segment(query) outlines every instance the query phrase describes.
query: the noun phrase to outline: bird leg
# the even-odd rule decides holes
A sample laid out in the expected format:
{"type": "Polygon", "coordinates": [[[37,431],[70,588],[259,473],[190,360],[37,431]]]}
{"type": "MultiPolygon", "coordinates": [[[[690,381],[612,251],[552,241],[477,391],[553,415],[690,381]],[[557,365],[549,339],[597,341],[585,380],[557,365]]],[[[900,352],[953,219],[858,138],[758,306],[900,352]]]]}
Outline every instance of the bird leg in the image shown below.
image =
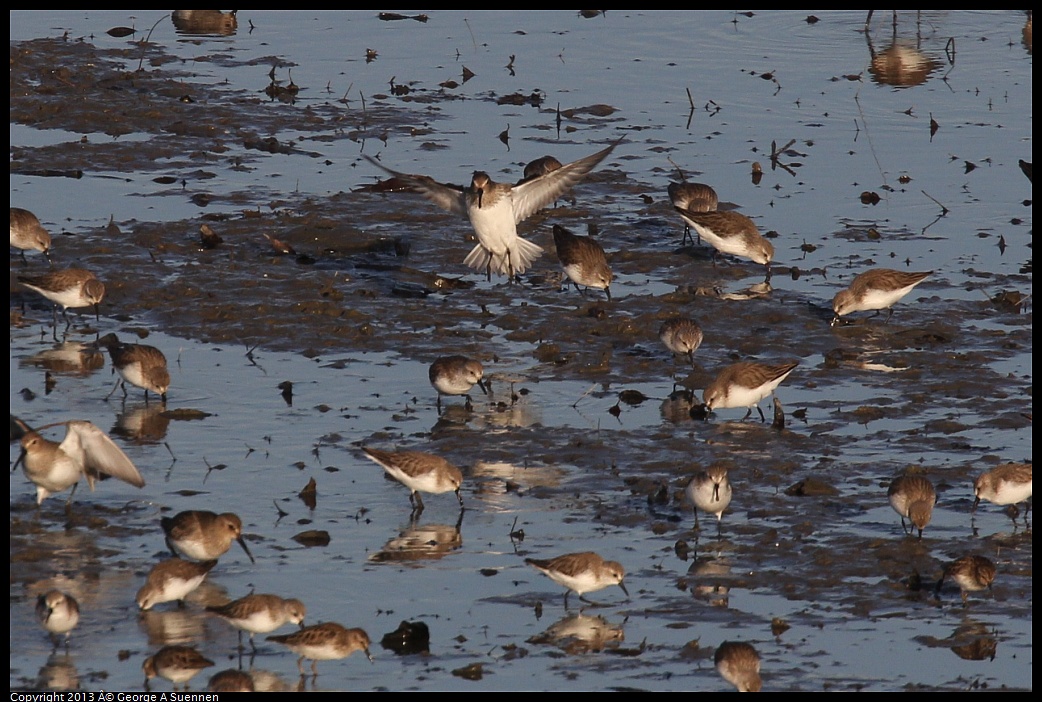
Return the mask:
{"type": "Polygon", "coordinates": [[[117,379],[116,383],[110,392],[105,398],[106,402],[119,386],[120,382],[121,382],[120,379],[117,379]]]}
{"type": "Polygon", "coordinates": [[[78,481],[73,484],[72,490],[66,502],[66,510],[70,507],[75,492],[78,487],[78,481]]]}

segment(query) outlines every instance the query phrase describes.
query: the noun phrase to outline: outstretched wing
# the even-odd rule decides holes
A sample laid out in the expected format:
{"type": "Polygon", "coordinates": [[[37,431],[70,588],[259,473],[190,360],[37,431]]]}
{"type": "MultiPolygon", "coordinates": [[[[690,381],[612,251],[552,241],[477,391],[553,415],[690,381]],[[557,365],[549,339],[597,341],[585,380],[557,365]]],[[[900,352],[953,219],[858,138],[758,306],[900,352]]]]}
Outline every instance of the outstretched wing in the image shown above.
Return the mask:
{"type": "Polygon", "coordinates": [[[59,447],[70,456],[81,456],[85,474],[94,471],[112,476],[139,488],[144,487],[145,482],[138,470],[122,450],[100,429],[88,421],[75,420],[67,422],[67,435],[59,447]]]}
{"type": "Polygon", "coordinates": [[[444,210],[463,216],[467,216],[467,207],[464,188],[453,184],[444,184],[436,181],[428,176],[408,174],[395,171],[384,166],[370,156],[364,156],[368,161],[377,167],[400,180],[428,198],[431,202],[444,210]]]}
{"type": "Polygon", "coordinates": [[[553,202],[583,179],[588,173],[610,154],[620,142],[616,140],[614,144],[592,155],[567,164],[556,170],[534,179],[523,182],[512,189],[512,193],[515,223],[519,223],[553,202]]]}

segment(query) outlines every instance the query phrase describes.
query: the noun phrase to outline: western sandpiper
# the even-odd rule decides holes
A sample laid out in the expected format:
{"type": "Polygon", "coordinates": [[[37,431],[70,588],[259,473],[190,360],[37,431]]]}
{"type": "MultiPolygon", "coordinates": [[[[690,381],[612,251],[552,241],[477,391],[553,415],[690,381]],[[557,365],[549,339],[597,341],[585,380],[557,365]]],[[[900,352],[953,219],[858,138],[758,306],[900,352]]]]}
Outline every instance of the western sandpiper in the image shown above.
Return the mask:
{"type": "Polygon", "coordinates": [[[695,518],[695,530],[700,529],[698,517],[698,509],[717,515],[719,530],[724,510],[728,507],[732,497],[732,488],[728,478],[727,466],[719,463],[715,463],[694,476],[686,487],[685,494],[692,505],[695,518]]]}
{"type": "Polygon", "coordinates": [[[61,306],[64,318],[71,324],[67,314],[67,308],[94,307],[96,318],[100,319],[99,305],[105,295],[105,286],[92,272],[77,268],[68,268],[49,272],[35,276],[21,275],[17,278],[24,286],[37,292],[55,304],[55,319],[57,314],[57,306],[61,306]]]}
{"type": "Polygon", "coordinates": [[[75,598],[55,589],[39,596],[36,605],[36,615],[41,624],[51,635],[56,645],[63,634],[67,645],[70,633],[78,624],[80,617],[80,608],[75,598]]]}
{"type": "Polygon", "coordinates": [[[834,318],[832,322],[833,326],[839,323],[842,316],[859,311],[876,310],[876,317],[883,308],[889,310],[884,324],[888,323],[893,313],[893,306],[904,297],[917,285],[930,275],[933,271],[917,272],[906,272],[880,268],[867,271],[855,277],[848,288],[836,294],[833,301],[834,318]]]}
{"type": "Polygon", "coordinates": [[[199,587],[209,572],[217,563],[216,559],[203,562],[186,561],[176,557],[162,561],[154,566],[147,577],[146,582],[138,591],[136,598],[139,609],[146,611],[159,604],[176,600],[181,608],[187,596],[199,587]]]}
{"type": "Polygon", "coordinates": [[[989,559],[982,556],[971,555],[962,557],[954,561],[946,567],[936,586],[936,592],[940,592],[945,580],[953,581],[959,586],[963,603],[966,604],[968,599],[967,593],[991,588],[996,575],[996,565],[989,559]]]}
{"type": "Polygon", "coordinates": [[[628,592],[623,582],[625,571],[619,562],[607,561],[595,552],[581,552],[563,555],[547,560],[529,558],[524,561],[538,570],[555,582],[567,588],[565,595],[565,608],[567,609],[568,596],[572,590],[579,595],[580,600],[593,604],[582,595],[587,592],[594,592],[612,585],[618,585],[628,597],[628,592]]]}
{"type": "Polygon", "coordinates": [[[469,217],[479,242],[463,261],[474,270],[484,270],[489,281],[493,270],[512,279],[525,272],[542,251],[541,247],[517,236],[516,225],[555,200],[578,183],[618,146],[617,142],[606,149],[519,184],[496,183],[483,171],[474,172],[470,186],[465,188],[455,185],[439,183],[429,177],[405,174],[388,169],[368,156],[370,162],[406,183],[444,210],[469,217]]]}
{"type": "Polygon", "coordinates": [[[523,183],[546,175],[563,167],[559,160],[552,156],[548,155],[529,162],[524,168],[522,180],[517,183],[518,186],[523,183]]]}
{"type": "Polygon", "coordinates": [[[467,399],[467,408],[471,409],[471,401],[468,393],[476,383],[486,396],[489,392],[482,380],[483,376],[483,366],[479,361],[458,355],[438,357],[430,366],[428,374],[431,385],[438,391],[437,406],[439,414],[441,410],[441,395],[464,395],[467,399]]]}
{"type": "Polygon", "coordinates": [[[25,260],[25,251],[39,251],[49,258],[51,243],[51,236],[32,212],[20,208],[10,207],[10,246],[19,249],[24,262],[25,260]]]}
{"type": "Polygon", "coordinates": [[[255,633],[269,633],[290,622],[301,626],[306,615],[306,606],[298,599],[286,599],[270,594],[251,594],[221,606],[208,606],[206,610],[220,617],[239,630],[240,648],[242,631],[249,631],[251,647],[255,650],[254,637],[255,633]]]}
{"type": "Polygon", "coordinates": [[[146,677],[146,691],[149,680],[158,675],[172,682],[175,688],[180,683],[184,683],[184,687],[187,691],[187,682],[197,674],[206,668],[214,666],[213,662],[203,656],[193,648],[181,645],[172,645],[164,647],[144,661],[142,668],[146,677]]]}
{"type": "Polygon", "coordinates": [[[124,382],[129,382],[145,391],[146,403],[149,389],[160,396],[162,401],[166,401],[166,393],[171,381],[167,366],[167,360],[162,351],[150,345],[122,343],[115,334],[109,333],[97,341],[98,346],[108,348],[114,369],[120,374],[120,380],[109,394],[110,397],[117,387],[122,387],[124,397],[128,396],[124,382]]]}
{"type": "Polygon", "coordinates": [[[283,644],[300,656],[298,660],[298,669],[302,676],[306,674],[303,665],[305,659],[312,659],[312,673],[317,677],[317,660],[343,659],[358,651],[364,651],[369,661],[374,660],[369,650],[370,638],[362,628],[348,629],[337,623],[328,622],[320,624],[306,627],[292,634],[267,637],[267,640],[283,644]]]}
{"type": "Polygon", "coordinates": [[[104,432],[88,421],[75,420],[43,426],[39,431],[62,424],[66,425],[66,436],[60,444],[43,438],[37,431],[29,431],[20,438],[22,452],[15,466],[21,462],[27,478],[37,486],[37,505],[51,495],[73,487],[66,504],[70,504],[80,477],[85,476],[92,491],[99,473],[109,475],[139,488],[144,487],[145,482],[138,470],[126,455],[104,432]]]}
{"type": "Polygon", "coordinates": [[[662,324],[659,330],[659,338],[666,347],[674,354],[682,354],[688,357],[689,362],[694,366],[693,354],[700,346],[703,340],[703,332],[697,322],[689,318],[677,318],[668,320],[662,324]]]}
{"type": "Polygon", "coordinates": [[[460,492],[462,473],[458,468],[442,458],[428,453],[413,451],[391,452],[362,447],[366,456],[384,468],[386,473],[410,489],[410,502],[417,513],[423,512],[424,506],[420,492],[439,494],[454,491],[462,509],[463,501],[460,492]]]}
{"type": "Polygon", "coordinates": [[[580,285],[603,289],[609,302],[611,299],[609,286],[614,278],[602,246],[590,237],[579,236],[556,224],[553,227],[553,234],[557,255],[567,276],[581,293],[580,285]]]}
{"type": "MultiPolygon", "coordinates": [[[[681,210],[687,210],[693,212],[707,212],[716,211],[718,206],[718,196],[714,189],[708,185],[700,183],[684,182],[677,183],[670,182],[667,188],[668,195],[673,206],[681,210]]],[[[682,245],[690,238],[691,227],[685,219],[685,228],[682,245]]]]}
{"type": "Polygon", "coordinates": [[[743,419],[747,419],[751,415],[752,409],[756,408],[761,417],[761,421],[765,421],[765,417],[757,402],[772,394],[781,382],[798,366],[798,361],[775,365],[752,362],[740,362],[724,368],[705,389],[703,395],[703,402],[709,412],[722,408],[748,407],[749,410],[743,419]]]}
{"type": "MultiPolygon", "coordinates": [[[[1016,505],[1032,498],[1032,463],[1010,463],[1001,465],[980,475],[974,482],[975,498],[973,508],[974,513],[979,503],[983,499],[998,505],[1013,505],[1012,517],[1015,521],[1020,512],[1016,505]]],[[[1025,524],[1027,521],[1030,503],[1025,506],[1025,524]]]]}
{"type": "Polygon", "coordinates": [[[685,222],[691,226],[701,237],[719,252],[733,255],[765,265],[767,281],[771,276],[771,264],[774,254],[773,245],[761,235],[753,221],[744,215],[731,211],[695,212],[689,209],[676,208],[685,222]]]}
{"type": "Polygon", "coordinates": [[[935,488],[929,480],[921,476],[915,475],[902,475],[892,481],[888,490],[888,497],[890,505],[901,516],[902,530],[910,534],[911,526],[906,528],[905,521],[906,516],[918,531],[921,540],[923,530],[932,518],[932,511],[937,499],[935,488]]]}
{"type": "Polygon", "coordinates": [[[736,687],[739,692],[760,692],[762,684],[760,673],[760,657],[755,648],[749,643],[725,641],[716,649],[714,659],[717,670],[724,679],[736,687]]]}
{"type": "Polygon", "coordinates": [[[207,684],[207,691],[212,692],[252,692],[256,691],[253,679],[250,674],[243,671],[232,669],[228,669],[219,672],[210,677],[207,684]]]}
{"type": "Polygon", "coordinates": [[[175,555],[181,554],[195,560],[205,561],[217,559],[230,549],[232,541],[237,541],[252,562],[255,562],[242,536],[242,521],[235,513],[218,514],[208,511],[183,511],[171,518],[161,518],[161,526],[166,535],[166,544],[175,555]]]}

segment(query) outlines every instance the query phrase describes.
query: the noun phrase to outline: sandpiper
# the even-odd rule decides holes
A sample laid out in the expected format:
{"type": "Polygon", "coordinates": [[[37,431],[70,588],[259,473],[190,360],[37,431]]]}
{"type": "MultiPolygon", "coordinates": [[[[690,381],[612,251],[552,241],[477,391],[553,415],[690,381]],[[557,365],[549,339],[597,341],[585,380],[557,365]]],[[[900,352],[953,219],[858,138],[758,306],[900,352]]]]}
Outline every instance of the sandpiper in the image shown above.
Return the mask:
{"type": "Polygon", "coordinates": [[[167,366],[167,360],[163,352],[151,345],[121,343],[115,334],[110,333],[98,340],[97,345],[108,349],[114,369],[119,373],[120,379],[109,394],[110,397],[117,387],[122,387],[124,399],[127,395],[125,381],[144,390],[147,403],[149,389],[160,397],[166,403],[166,394],[171,381],[167,366]]]}
{"type": "MultiPolygon", "coordinates": [[[[718,195],[711,186],[700,183],[685,182],[670,182],[667,188],[667,192],[673,206],[682,210],[687,210],[693,212],[707,212],[716,211],[718,206],[718,195]]],[[[682,241],[682,246],[690,237],[691,227],[685,219],[685,229],[682,241]]]]}
{"type": "Polygon", "coordinates": [[[100,429],[88,421],[75,420],[43,426],[37,431],[27,431],[20,440],[22,452],[15,466],[21,462],[27,478],[37,486],[37,505],[51,495],[73,487],[66,504],[71,502],[80,478],[85,476],[92,491],[99,472],[109,475],[139,488],[144,487],[145,482],[138,470],[122,450],[100,429]],[[60,444],[43,438],[38,432],[62,424],[66,425],[66,436],[60,444]]]}
{"type": "Polygon", "coordinates": [[[916,475],[902,475],[892,481],[888,490],[888,500],[894,511],[900,514],[903,532],[910,533],[911,527],[906,528],[905,521],[906,516],[913,526],[918,529],[918,536],[921,541],[923,530],[932,518],[932,511],[937,499],[935,488],[931,482],[924,477],[916,475]]]}
{"type": "MultiPolygon", "coordinates": [[[[974,483],[975,498],[973,508],[974,513],[979,503],[983,499],[998,505],[1012,505],[1012,517],[1015,522],[1019,512],[1018,503],[1028,501],[1032,496],[1032,463],[1010,463],[1001,465],[978,476],[974,483]]],[[[1025,523],[1027,523],[1030,502],[1025,507],[1025,523]]]]}
{"type": "Polygon", "coordinates": [[[948,565],[945,569],[935,588],[935,592],[939,593],[945,580],[954,581],[959,587],[964,605],[968,603],[968,592],[973,592],[991,588],[996,575],[996,565],[989,559],[983,556],[972,555],[961,557],[948,565]]]}
{"type": "Polygon", "coordinates": [[[688,499],[692,504],[695,518],[695,529],[699,531],[698,509],[717,515],[719,530],[724,510],[728,507],[732,497],[732,488],[728,478],[728,471],[726,466],[716,462],[694,476],[686,487],[685,492],[688,499]]]}
{"type": "Polygon", "coordinates": [[[41,625],[51,634],[56,646],[60,635],[64,635],[66,644],[68,644],[70,632],[78,625],[80,617],[80,610],[78,602],[72,596],[55,589],[39,596],[36,605],[36,614],[41,625]]]}
{"type": "Polygon", "coordinates": [[[516,184],[519,185],[527,181],[533,180],[542,176],[546,175],[563,167],[559,160],[549,155],[530,161],[525,167],[523,171],[523,178],[516,184]]]}
{"type": "Polygon", "coordinates": [[[199,587],[210,571],[217,563],[216,559],[203,562],[186,561],[176,557],[159,562],[151,569],[144,585],[139,590],[135,599],[140,609],[146,611],[159,604],[176,600],[179,607],[183,607],[185,598],[199,587]]]}
{"type": "Polygon", "coordinates": [[[57,315],[57,307],[61,305],[63,315],[68,325],[72,323],[67,314],[68,308],[94,307],[96,319],[100,319],[99,305],[105,294],[105,286],[92,272],[77,268],[68,268],[49,272],[35,276],[21,275],[17,278],[24,286],[37,292],[55,304],[55,324],[57,315]]]}
{"type": "Polygon", "coordinates": [[[623,582],[625,571],[619,562],[607,561],[595,552],[581,552],[562,555],[548,560],[527,558],[525,562],[538,570],[555,582],[567,588],[565,595],[565,608],[567,609],[568,594],[573,591],[579,595],[580,600],[593,604],[582,595],[588,592],[594,592],[612,585],[618,585],[628,597],[628,592],[623,582]]]}
{"type": "Polygon", "coordinates": [[[743,642],[724,641],[716,650],[714,660],[717,670],[725,680],[735,686],[739,692],[761,692],[762,681],[760,675],[760,657],[753,645],[743,642]]]}
{"type": "Polygon", "coordinates": [[[438,391],[437,408],[440,415],[441,409],[441,395],[464,395],[467,400],[466,405],[469,411],[472,407],[469,392],[475,384],[487,395],[488,390],[482,380],[484,371],[481,363],[474,359],[459,355],[438,357],[430,366],[428,375],[431,385],[438,391]]]}
{"type": "Polygon", "coordinates": [[[171,518],[161,518],[161,525],[166,537],[166,543],[175,556],[180,554],[192,559],[202,561],[215,560],[228,551],[233,541],[237,541],[252,562],[255,562],[242,536],[242,521],[235,513],[218,514],[208,511],[183,511],[171,518]]]}
{"type": "Polygon", "coordinates": [[[223,605],[205,607],[208,611],[220,617],[239,630],[239,642],[241,647],[242,631],[249,631],[251,647],[255,650],[254,635],[258,633],[269,633],[289,622],[303,626],[303,621],[306,614],[306,607],[300,600],[283,598],[273,594],[251,594],[223,605]]]}
{"type": "Polygon", "coordinates": [[[10,207],[10,246],[19,249],[23,262],[26,262],[25,251],[40,251],[49,259],[51,243],[51,236],[41,224],[36,215],[25,209],[10,207]]]}
{"type": "Polygon", "coordinates": [[[774,254],[773,245],[760,234],[754,222],[744,215],[731,211],[695,212],[689,209],[676,208],[684,220],[688,224],[707,242],[719,252],[733,255],[765,265],[767,281],[771,276],[771,264],[774,254]]]}
{"type": "Polygon", "coordinates": [[[693,367],[694,363],[693,354],[700,346],[703,340],[703,333],[701,328],[695,320],[688,318],[676,318],[665,321],[659,329],[659,339],[672,353],[686,355],[693,367]]]}
{"type": "Polygon", "coordinates": [[[454,491],[462,509],[463,501],[460,492],[462,474],[460,470],[443,458],[427,453],[415,451],[391,452],[362,447],[366,456],[384,468],[387,474],[410,489],[410,502],[417,514],[423,511],[424,506],[420,492],[439,494],[454,491]]]}
{"type": "Polygon", "coordinates": [[[361,628],[348,629],[337,623],[327,622],[303,628],[292,634],[267,637],[267,640],[283,644],[300,656],[298,660],[298,669],[302,676],[306,674],[303,665],[304,659],[312,659],[312,674],[317,677],[317,660],[343,659],[358,651],[363,651],[369,660],[373,660],[369,647],[371,642],[367,633],[361,628]]]}
{"type": "Polygon", "coordinates": [[[576,235],[564,228],[555,224],[552,229],[557,254],[566,275],[581,293],[580,285],[603,289],[609,302],[611,298],[609,287],[613,278],[604,250],[593,238],[576,235]]]}
{"type": "Polygon", "coordinates": [[[779,384],[799,365],[797,361],[777,365],[752,362],[740,362],[729,366],[722,370],[704,390],[703,399],[707,411],[711,412],[719,408],[749,407],[749,410],[743,419],[747,419],[755,406],[761,417],[761,421],[765,421],[765,417],[757,402],[772,394],[779,384]]]}
{"type": "Polygon", "coordinates": [[[853,312],[875,310],[878,316],[883,308],[889,310],[884,324],[888,323],[893,314],[893,306],[910,292],[917,285],[934,271],[916,272],[906,272],[881,268],[867,271],[855,277],[849,286],[835,295],[833,302],[834,318],[831,325],[840,323],[840,317],[853,312]]]}
{"type": "Polygon", "coordinates": [[[516,225],[551,203],[579,182],[618,146],[617,141],[606,149],[515,185],[494,182],[486,172],[475,171],[469,187],[440,183],[427,176],[411,175],[394,171],[367,157],[374,165],[404,182],[446,211],[469,217],[479,242],[463,261],[474,270],[484,270],[489,281],[493,271],[511,279],[525,272],[542,252],[541,248],[517,235],[516,225]]]}

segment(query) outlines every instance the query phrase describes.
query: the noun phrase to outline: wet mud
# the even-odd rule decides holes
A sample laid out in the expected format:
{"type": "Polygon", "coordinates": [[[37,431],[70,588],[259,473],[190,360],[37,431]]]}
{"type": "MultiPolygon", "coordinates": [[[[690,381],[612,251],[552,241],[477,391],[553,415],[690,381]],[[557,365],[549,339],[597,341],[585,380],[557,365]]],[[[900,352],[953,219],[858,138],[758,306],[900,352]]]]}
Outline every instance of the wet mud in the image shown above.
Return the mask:
{"type": "MultiPolygon", "coordinates": [[[[946,561],[967,551],[1003,554],[1000,579],[979,607],[1031,611],[1031,530],[1006,528],[982,534],[971,527],[972,479],[993,463],[1031,458],[1008,454],[1006,436],[1031,430],[1031,369],[1007,370],[1032,349],[1031,308],[993,300],[983,291],[1030,290],[1031,271],[983,272],[968,282],[932,276],[904,301],[888,324],[861,312],[850,324],[832,328],[831,299],[794,283],[813,279],[834,290],[836,275],[868,265],[856,255],[806,261],[781,260],[764,286],[762,267],[680,244],[682,226],[664,193],[628,173],[626,155],[651,148],[637,131],[574,192],[518,229],[546,251],[520,282],[487,281],[461,263],[474,241],[468,222],[442,213],[415,194],[373,191],[380,174],[363,161],[330,164],[320,155],[326,139],[368,143],[437,127],[437,119],[398,99],[373,100],[364,112],[333,105],[274,109],[263,94],[200,83],[157,44],[105,51],[84,42],[43,39],[11,44],[10,121],[92,135],[76,145],[11,149],[11,173],[52,177],[58,193],[63,179],[117,171],[152,178],[166,189],[152,196],[190,202],[197,214],[180,221],[114,221],[108,227],[55,234],[56,262],[92,269],[107,285],[101,312],[124,331],[151,330],[233,349],[284,351],[321,361],[382,355],[425,364],[451,352],[479,358],[497,391],[492,402],[476,397],[474,414],[453,405],[427,435],[456,457],[541,468],[570,467],[570,480],[525,483],[486,475],[486,484],[525,492],[555,516],[644,533],[633,546],[680,571],[671,592],[629,606],[668,627],[689,624],[694,600],[700,621],[762,628],[763,611],[725,607],[730,592],[743,591],[805,603],[800,624],[824,627],[903,615],[901,604],[954,608],[958,593],[936,599],[931,589],[946,561]],[[745,359],[801,364],[778,391],[786,421],[782,430],[754,417],[741,422],[743,410],[721,410],[707,420],[696,417],[701,391],[723,365],[745,359]],[[275,153],[301,154],[343,174],[343,191],[330,196],[234,188],[234,172],[275,153]],[[594,229],[616,273],[611,302],[599,291],[578,292],[562,277],[549,232],[555,222],[579,233],[594,229]],[[900,535],[899,517],[884,506],[888,480],[907,469],[934,480],[944,509],[922,541],[900,535]],[[718,524],[704,515],[699,535],[682,491],[696,469],[722,459],[730,461],[738,508],[718,524]],[[603,429],[516,421],[545,386],[563,380],[591,386],[588,397],[572,397],[603,429]],[[656,336],[662,322],[678,315],[698,318],[707,337],[692,366],[664,349],[656,336]],[[498,420],[510,429],[475,449],[467,435],[498,420]],[[982,294],[950,298],[945,289],[952,284],[980,285],[982,294]],[[845,399],[852,383],[863,384],[869,396],[854,403],[845,399]],[[307,135],[292,144],[266,136],[289,132],[307,135]],[[220,238],[204,240],[203,225],[220,238]],[[644,421],[650,407],[660,421],[644,421]]],[[[99,513],[73,514],[62,535],[40,524],[25,500],[12,495],[11,588],[119,555],[98,553],[55,565],[52,554],[96,546],[40,543],[41,537],[75,539],[83,530],[113,541],[141,539],[149,519],[99,513]]],[[[657,659],[603,618],[560,622],[528,645],[554,640],[570,656],[623,647],[635,658],[657,659]]],[[[462,543],[458,524],[439,527],[438,536],[404,530],[370,560],[399,563],[450,556],[462,543]]],[[[51,309],[14,280],[25,268],[11,256],[12,327],[46,325],[51,309]]],[[[980,659],[994,644],[985,627],[922,641],[980,659]]],[[[628,580],[664,578],[640,555],[628,580]]],[[[417,431],[405,420],[390,425],[385,436],[407,438],[417,431]]],[[[76,335],[89,342],[94,321],[88,315],[73,322],[76,335]]],[[[775,675],[799,688],[806,680],[794,670],[775,675]]],[[[346,453],[354,439],[343,436],[327,445],[346,453]]],[[[519,180],[521,171],[492,174],[498,180],[519,180]]],[[[589,152],[617,135],[602,131],[589,152]]],[[[569,412],[567,400],[542,411],[569,412]]],[[[432,390],[416,388],[426,406],[432,390]]],[[[798,669],[804,652],[787,663],[798,669]]]]}

